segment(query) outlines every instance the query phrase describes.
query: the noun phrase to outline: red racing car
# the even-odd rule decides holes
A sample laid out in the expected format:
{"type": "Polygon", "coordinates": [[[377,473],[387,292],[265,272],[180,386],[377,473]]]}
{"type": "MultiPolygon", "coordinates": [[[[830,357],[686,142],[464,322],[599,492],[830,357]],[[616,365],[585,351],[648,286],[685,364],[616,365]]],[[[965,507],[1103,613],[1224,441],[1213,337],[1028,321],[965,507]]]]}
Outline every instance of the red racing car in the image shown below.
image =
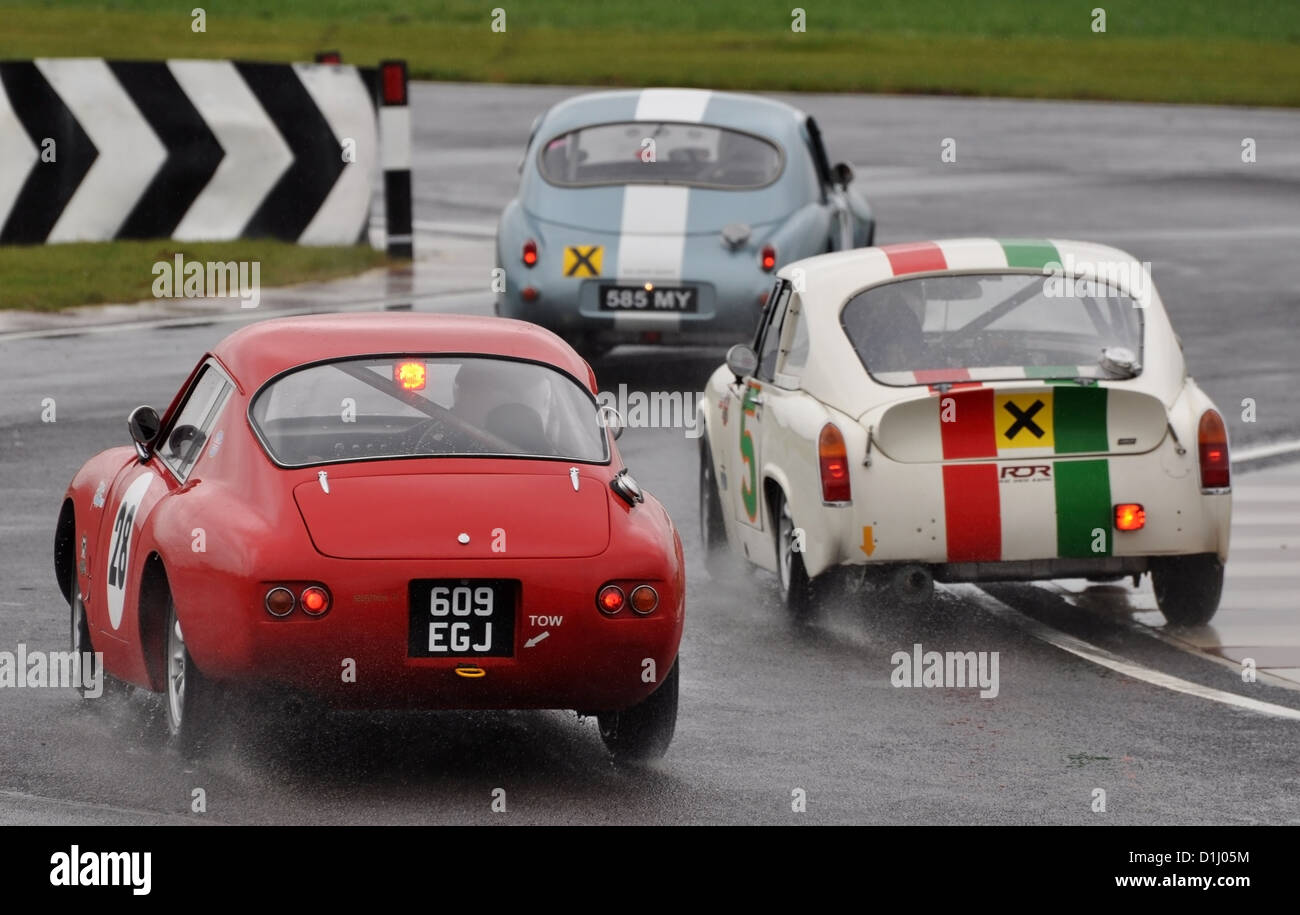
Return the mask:
{"type": "Polygon", "coordinates": [[[73,648],[101,652],[110,676],[165,695],[169,729],[187,751],[203,743],[221,690],[260,688],[287,696],[309,695],[333,707],[472,709],[566,708],[597,716],[603,741],[618,760],[649,760],[663,755],[675,729],[678,698],[677,655],[684,619],[684,567],[680,537],[662,505],[639,489],[616,450],[617,423],[598,406],[592,369],[550,331],[515,320],[439,315],[349,314],[274,319],[241,328],[201,359],[163,415],[141,406],[127,419],[133,446],[105,450],[84,465],[67,490],[58,521],[54,567],[70,605],[73,648]]]}

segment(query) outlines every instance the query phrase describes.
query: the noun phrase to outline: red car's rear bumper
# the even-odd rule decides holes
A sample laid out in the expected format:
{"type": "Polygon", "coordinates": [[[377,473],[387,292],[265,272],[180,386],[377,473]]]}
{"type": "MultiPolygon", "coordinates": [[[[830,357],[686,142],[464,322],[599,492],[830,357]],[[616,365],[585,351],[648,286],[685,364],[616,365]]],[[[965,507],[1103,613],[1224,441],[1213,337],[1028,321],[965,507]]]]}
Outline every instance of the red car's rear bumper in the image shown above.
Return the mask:
{"type": "Polygon", "coordinates": [[[308,572],[297,566],[284,576],[223,586],[230,589],[176,597],[189,652],[202,673],[217,679],[289,691],[304,691],[335,706],[374,708],[569,708],[584,711],[621,710],[652,694],[674,663],[682,633],[684,602],[679,574],[666,577],[663,558],[608,568],[604,559],[527,561],[483,560],[454,563],[320,560],[308,572]],[[511,657],[410,658],[408,582],[427,578],[518,579],[521,584],[511,657]],[[309,618],[298,609],[282,620],[270,617],[262,602],[269,583],[280,581],[323,581],[332,593],[331,609],[321,618],[309,618]],[[659,608],[644,618],[626,608],[611,618],[596,608],[595,595],[610,580],[650,582],[660,593],[659,608]],[[482,675],[470,679],[455,672],[468,666],[482,669],[482,675]]]}

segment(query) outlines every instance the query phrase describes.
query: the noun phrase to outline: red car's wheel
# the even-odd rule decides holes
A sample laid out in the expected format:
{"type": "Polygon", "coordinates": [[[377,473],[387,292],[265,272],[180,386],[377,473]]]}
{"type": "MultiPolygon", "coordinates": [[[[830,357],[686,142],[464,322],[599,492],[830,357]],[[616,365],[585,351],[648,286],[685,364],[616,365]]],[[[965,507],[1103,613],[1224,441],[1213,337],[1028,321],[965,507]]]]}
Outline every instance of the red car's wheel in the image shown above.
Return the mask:
{"type": "Polygon", "coordinates": [[[615,760],[621,763],[643,763],[657,760],[665,754],[674,734],[678,707],[678,677],[679,661],[675,660],[670,671],[655,691],[642,702],[621,712],[603,713],[597,716],[602,739],[615,760]]]}
{"type": "Polygon", "coordinates": [[[205,745],[214,720],[217,688],[212,682],[205,678],[194,663],[185,644],[182,627],[176,615],[174,603],[169,594],[165,644],[166,706],[169,733],[181,751],[187,755],[195,753],[205,745]]]}
{"type": "MultiPolygon", "coordinates": [[[[70,644],[71,650],[77,657],[76,663],[82,663],[79,656],[88,653],[93,653],[94,649],[92,645],[88,620],[80,593],[78,577],[74,569],[69,591],[70,597],[70,644]]],[[[83,698],[87,698],[87,689],[84,687],[78,691],[83,698]]]]}
{"type": "MultiPolygon", "coordinates": [[[[90,632],[88,619],[80,592],[78,577],[74,567],[69,588],[70,600],[70,649],[76,655],[94,654],[95,650],[90,632]]],[[[78,691],[84,700],[105,694],[113,695],[124,694],[129,689],[128,685],[112,677],[101,668],[101,692],[96,692],[90,685],[83,685],[78,691]]],[[[85,671],[84,661],[79,659],[75,662],[81,665],[85,671]]]]}

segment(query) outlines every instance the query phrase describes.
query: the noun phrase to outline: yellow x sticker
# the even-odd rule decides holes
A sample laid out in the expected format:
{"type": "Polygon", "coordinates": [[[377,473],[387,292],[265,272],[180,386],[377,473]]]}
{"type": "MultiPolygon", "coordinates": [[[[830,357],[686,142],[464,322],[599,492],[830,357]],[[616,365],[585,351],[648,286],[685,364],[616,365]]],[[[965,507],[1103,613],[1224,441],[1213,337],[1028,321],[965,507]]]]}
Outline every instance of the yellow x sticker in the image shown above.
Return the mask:
{"type": "Polygon", "coordinates": [[[1015,448],[1050,449],[1054,447],[1052,392],[1024,394],[998,394],[995,399],[995,423],[997,444],[1000,449],[1015,448]]]}
{"type": "Polygon", "coordinates": [[[597,244],[588,246],[570,246],[565,248],[563,264],[564,277],[595,277],[600,275],[601,271],[603,248],[597,244]]]}

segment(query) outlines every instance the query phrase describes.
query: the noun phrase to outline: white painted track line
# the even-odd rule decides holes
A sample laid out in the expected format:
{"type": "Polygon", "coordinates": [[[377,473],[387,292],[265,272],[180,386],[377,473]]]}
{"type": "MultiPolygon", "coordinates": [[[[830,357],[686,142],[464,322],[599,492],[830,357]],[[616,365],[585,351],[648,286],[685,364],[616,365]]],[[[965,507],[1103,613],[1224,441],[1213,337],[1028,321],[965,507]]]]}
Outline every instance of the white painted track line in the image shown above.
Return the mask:
{"type": "Polygon", "coordinates": [[[957,596],[1012,624],[1045,642],[1093,663],[1134,679],[1163,688],[1264,715],[1289,720],[1300,721],[1300,710],[1258,700],[1205,686],[1141,666],[1046,625],[1018,611],[972,584],[953,584],[943,586],[957,596]]]}
{"type": "MultiPolygon", "coordinates": [[[[1212,652],[1165,629],[1135,619],[1127,625],[1130,630],[1155,639],[1177,650],[1240,674],[1242,666],[1239,662],[1212,652]]],[[[1255,673],[1259,681],[1278,688],[1300,691],[1300,682],[1283,676],[1268,668],[1259,668],[1255,673]]],[[[1058,597],[1072,606],[1079,607],[1076,594],[1057,581],[1037,581],[1032,584],[1058,597]]]]}
{"type": "Polygon", "coordinates": [[[1300,440],[1289,440],[1276,442],[1233,450],[1231,458],[1233,464],[1248,464],[1252,462],[1287,454],[1300,453],[1300,440]]]}
{"type": "MultiPolygon", "coordinates": [[[[10,807],[30,805],[36,809],[51,806],[89,817],[94,814],[125,815],[132,818],[163,824],[180,825],[221,825],[219,821],[212,820],[206,816],[198,818],[168,812],[132,807],[127,807],[82,800],[68,799],[30,793],[13,789],[2,789],[0,793],[0,812],[10,807]]],[[[14,811],[10,809],[8,813],[12,815],[14,811]]]]}

